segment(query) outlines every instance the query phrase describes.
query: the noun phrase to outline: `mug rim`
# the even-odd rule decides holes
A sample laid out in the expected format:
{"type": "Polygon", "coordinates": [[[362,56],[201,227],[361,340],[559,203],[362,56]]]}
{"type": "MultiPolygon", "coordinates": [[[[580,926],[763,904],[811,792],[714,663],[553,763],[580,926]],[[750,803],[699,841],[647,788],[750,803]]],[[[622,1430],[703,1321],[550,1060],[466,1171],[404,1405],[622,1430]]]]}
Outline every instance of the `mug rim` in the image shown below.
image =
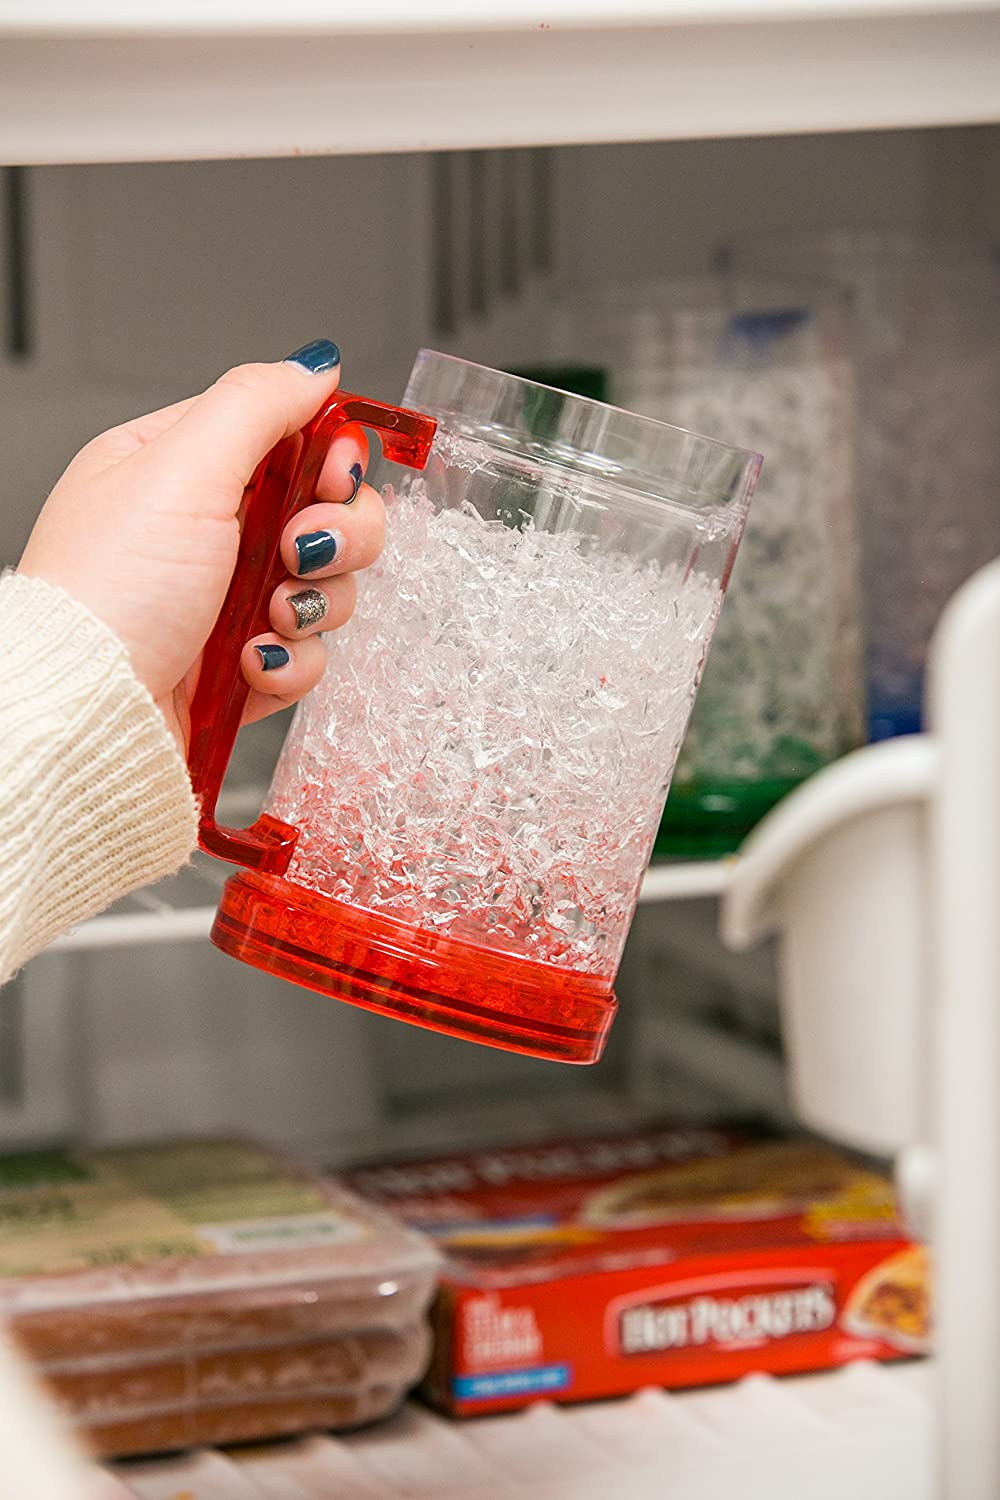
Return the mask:
{"type": "Polygon", "coordinates": [[[610,484],[646,500],[669,502],[700,510],[720,506],[739,515],[747,510],[763,460],[760,454],[655,418],[423,346],[417,355],[406,389],[405,405],[430,414],[474,440],[576,472],[599,483],[610,484]],[[543,435],[527,416],[532,392],[551,399],[535,409],[536,418],[543,409],[551,429],[543,435]]]}

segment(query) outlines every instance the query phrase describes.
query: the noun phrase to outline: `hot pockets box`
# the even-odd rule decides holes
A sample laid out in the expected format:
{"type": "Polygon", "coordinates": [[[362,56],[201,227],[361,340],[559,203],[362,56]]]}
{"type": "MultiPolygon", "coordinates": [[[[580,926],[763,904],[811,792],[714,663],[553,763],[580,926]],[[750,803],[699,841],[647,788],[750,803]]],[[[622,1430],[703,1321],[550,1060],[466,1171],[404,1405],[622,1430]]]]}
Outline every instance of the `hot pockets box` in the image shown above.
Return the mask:
{"type": "Polygon", "coordinates": [[[434,1237],[447,1258],[435,1314],[435,1353],[426,1393],[443,1410],[460,1417],[514,1408],[540,1398],[569,1401],[626,1393],[650,1384],[676,1388],[729,1381],[751,1372],[791,1373],[824,1369],[859,1358],[887,1360],[923,1353],[929,1338],[929,1279],[925,1252],[906,1237],[889,1181],[835,1150],[806,1139],[769,1137],[743,1130],[679,1128],[665,1125],[636,1134],[374,1167],[352,1174],[353,1186],[434,1237]]]}

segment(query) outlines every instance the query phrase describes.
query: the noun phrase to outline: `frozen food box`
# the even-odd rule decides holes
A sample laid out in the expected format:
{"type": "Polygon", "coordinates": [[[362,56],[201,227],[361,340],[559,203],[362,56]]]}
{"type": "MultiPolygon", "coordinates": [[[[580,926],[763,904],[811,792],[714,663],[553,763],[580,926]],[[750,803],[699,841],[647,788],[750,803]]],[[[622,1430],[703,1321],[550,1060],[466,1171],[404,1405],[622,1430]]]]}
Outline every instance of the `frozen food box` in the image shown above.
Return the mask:
{"type": "Polygon", "coordinates": [[[123,1149],[41,1152],[0,1159],[0,1316],[97,1451],[106,1456],[285,1435],[315,1427],[338,1428],[366,1423],[393,1410],[424,1373],[431,1345],[426,1315],[435,1288],[439,1257],[430,1242],[380,1209],[254,1142],[233,1140],[176,1142],[123,1149]]]}
{"type": "Polygon", "coordinates": [[[350,1178],[356,1188],[432,1236],[447,1257],[435,1317],[435,1352],[426,1388],[433,1403],[459,1417],[514,1408],[539,1398],[566,1401],[621,1394],[649,1385],[678,1388],[733,1380],[749,1372],[793,1373],[836,1366],[858,1358],[888,1360],[924,1352],[929,1341],[929,1278],[926,1255],[903,1231],[890,1181],[844,1154],[808,1139],[775,1137],[740,1129],[680,1128],[666,1124],[629,1136],[608,1136],[366,1168],[350,1178]]]}

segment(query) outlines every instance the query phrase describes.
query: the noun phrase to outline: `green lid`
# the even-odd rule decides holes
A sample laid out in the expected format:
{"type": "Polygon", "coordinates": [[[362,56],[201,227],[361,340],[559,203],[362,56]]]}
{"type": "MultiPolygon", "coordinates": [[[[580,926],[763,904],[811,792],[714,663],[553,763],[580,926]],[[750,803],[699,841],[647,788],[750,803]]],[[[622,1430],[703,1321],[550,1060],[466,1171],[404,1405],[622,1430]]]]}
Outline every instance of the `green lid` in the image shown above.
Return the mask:
{"type": "Polygon", "coordinates": [[[600,402],[608,402],[608,384],[606,371],[599,367],[554,364],[511,369],[508,373],[523,379],[600,402]]]}

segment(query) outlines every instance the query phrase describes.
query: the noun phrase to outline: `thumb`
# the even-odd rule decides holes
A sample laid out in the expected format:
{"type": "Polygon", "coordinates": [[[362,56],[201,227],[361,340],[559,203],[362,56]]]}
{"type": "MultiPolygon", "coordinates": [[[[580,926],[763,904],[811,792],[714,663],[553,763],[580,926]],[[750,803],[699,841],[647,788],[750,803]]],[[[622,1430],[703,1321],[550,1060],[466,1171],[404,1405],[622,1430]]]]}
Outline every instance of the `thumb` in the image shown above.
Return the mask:
{"type": "Polygon", "coordinates": [[[218,476],[230,481],[239,480],[239,493],[246,486],[259,462],[279,440],[300,430],[338,386],[340,377],[340,351],[334,343],[322,338],[307,345],[279,363],[246,364],[229,370],[216,383],[194,400],[180,418],[149,446],[159,449],[158,458],[173,458],[184,467],[193,461],[202,480],[218,476]]]}

